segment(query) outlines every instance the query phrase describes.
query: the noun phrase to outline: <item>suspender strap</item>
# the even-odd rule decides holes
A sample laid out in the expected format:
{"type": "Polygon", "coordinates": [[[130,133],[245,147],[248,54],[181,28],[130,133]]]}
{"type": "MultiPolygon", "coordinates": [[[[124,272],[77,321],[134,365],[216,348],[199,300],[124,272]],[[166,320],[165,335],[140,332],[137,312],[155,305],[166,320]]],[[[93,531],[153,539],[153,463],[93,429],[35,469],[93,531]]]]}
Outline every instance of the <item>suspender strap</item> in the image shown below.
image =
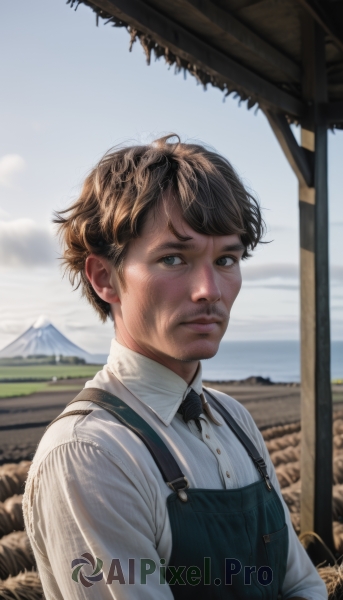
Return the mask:
{"type": "Polygon", "coordinates": [[[92,409],[87,410],[79,409],[77,410],[70,411],[66,413],[63,413],[57,417],[46,427],[45,431],[53,424],[60,419],[70,415],[87,415],[91,413],[92,411],[92,409]]]}
{"type": "MultiPolygon", "coordinates": [[[[190,486],[170,451],[162,440],[149,424],[123,401],[114,395],[99,388],[84,388],[68,405],[81,401],[88,401],[96,404],[111,414],[120,422],[137,435],[147,447],[161,473],[164,480],[171,489],[179,494],[181,501],[187,499],[184,490],[190,486]]],[[[211,398],[210,405],[214,407],[240,441],[251,458],[260,474],[265,481],[268,490],[272,489],[265,462],[249,438],[226,409],[222,405],[209,391],[204,388],[204,392],[211,398]]],[[[74,414],[88,415],[93,409],[87,410],[75,410],[64,413],[55,419],[48,427],[61,418],[74,414]]]]}
{"type": "Polygon", "coordinates": [[[246,434],[226,409],[221,404],[209,391],[204,389],[211,399],[210,405],[212,405],[223,418],[245,448],[248,454],[251,458],[260,474],[263,478],[269,491],[272,489],[265,462],[258,452],[254,445],[246,434]]]}
{"type": "Polygon", "coordinates": [[[155,462],[161,473],[164,480],[171,489],[179,494],[180,498],[183,499],[184,495],[183,491],[189,487],[189,483],[183,474],[172,454],[163,441],[148,423],[122,400],[110,393],[98,388],[84,388],[67,406],[76,402],[83,401],[89,401],[96,404],[111,414],[140,438],[149,450],[155,462]]]}

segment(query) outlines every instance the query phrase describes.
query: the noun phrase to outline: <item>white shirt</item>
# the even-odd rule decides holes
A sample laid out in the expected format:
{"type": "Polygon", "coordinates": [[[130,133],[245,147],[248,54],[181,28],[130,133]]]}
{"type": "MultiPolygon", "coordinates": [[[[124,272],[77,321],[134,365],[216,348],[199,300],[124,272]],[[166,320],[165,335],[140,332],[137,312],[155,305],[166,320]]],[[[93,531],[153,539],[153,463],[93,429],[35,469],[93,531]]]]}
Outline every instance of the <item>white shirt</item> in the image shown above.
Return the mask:
{"type": "MultiPolygon", "coordinates": [[[[172,600],[171,587],[159,583],[160,558],[165,558],[168,565],[173,541],[165,499],[172,492],[165,483],[150,453],[139,438],[107,412],[91,402],[83,401],[68,407],[66,411],[91,408],[92,412],[86,416],[77,415],[62,418],[50,427],[41,440],[29,473],[23,504],[26,528],[35,556],[47,600],[96,599],[137,599],[172,600]],[[72,580],[71,562],[87,552],[103,561],[103,579],[88,588],[72,580]],[[145,586],[140,583],[140,560],[144,558],[152,559],[157,566],[156,571],[148,576],[145,586]],[[135,585],[129,584],[129,558],[135,559],[135,585]],[[112,559],[119,559],[121,563],[112,563],[112,572],[118,579],[106,583],[112,559]]],[[[107,365],[85,386],[102,388],[122,399],[151,425],[173,454],[191,487],[213,489],[232,489],[246,486],[259,480],[260,476],[245,449],[217,412],[212,412],[220,425],[213,423],[206,413],[202,415],[202,432],[198,431],[194,421],[185,423],[177,411],[181,402],[191,389],[183,379],[162,365],[122,346],[113,339],[107,365]]],[[[283,501],[275,471],[262,437],[249,412],[234,399],[215,390],[210,390],[230,412],[255,445],[265,460],[272,484],[281,498],[285,511],[290,541],[286,576],[283,587],[283,597],[287,599],[296,596],[310,600],[327,600],[326,588],[294,532],[287,507],[283,501]]],[[[200,396],[202,389],[200,365],[191,386],[200,396]]],[[[85,575],[92,575],[92,566],[80,567],[85,575]]]]}

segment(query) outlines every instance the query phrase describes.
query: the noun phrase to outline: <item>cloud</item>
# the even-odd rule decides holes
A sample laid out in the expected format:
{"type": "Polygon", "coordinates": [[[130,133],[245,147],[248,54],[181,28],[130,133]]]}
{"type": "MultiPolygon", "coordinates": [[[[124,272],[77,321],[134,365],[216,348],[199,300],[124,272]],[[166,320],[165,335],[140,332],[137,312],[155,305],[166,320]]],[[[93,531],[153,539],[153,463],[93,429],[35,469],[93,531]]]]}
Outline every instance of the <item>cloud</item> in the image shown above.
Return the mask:
{"type": "Polygon", "coordinates": [[[10,216],[10,214],[6,211],[2,209],[1,208],[0,206],[0,221],[1,219],[3,220],[8,219],[10,216]]]}
{"type": "MultiPolygon", "coordinates": [[[[300,283],[290,284],[280,284],[277,283],[273,284],[263,284],[263,289],[272,289],[294,291],[298,291],[300,287],[300,283]]],[[[256,287],[254,286],[249,286],[249,284],[248,283],[248,287],[256,287]]]]}
{"type": "Polygon", "coordinates": [[[14,187],[16,176],[23,171],[26,167],[26,163],[24,159],[18,154],[7,154],[0,159],[0,184],[6,187],[10,188],[14,187]]]}
{"type": "MultiPolygon", "coordinates": [[[[300,273],[298,265],[290,263],[268,263],[263,265],[246,266],[242,265],[242,272],[243,282],[254,283],[261,283],[262,287],[266,288],[285,289],[298,289],[300,282],[300,273]],[[273,284],[267,284],[263,282],[274,279],[283,281],[277,281],[273,284]],[[293,285],[289,283],[288,284],[282,283],[285,281],[294,281],[293,285]]],[[[343,284],[343,266],[339,265],[330,265],[330,274],[331,284],[338,285],[343,284]]]]}
{"type": "Polygon", "coordinates": [[[338,283],[343,283],[343,266],[339,265],[332,265],[330,271],[331,279],[334,281],[338,283]]]}
{"type": "Polygon", "coordinates": [[[279,263],[269,263],[262,265],[246,266],[242,265],[242,270],[243,280],[248,281],[260,281],[277,278],[288,279],[297,279],[299,276],[299,269],[297,265],[289,263],[277,264],[279,263]]]}
{"type": "Polygon", "coordinates": [[[231,318],[229,327],[224,337],[227,340],[237,341],[268,340],[278,340],[297,339],[299,335],[299,320],[296,315],[292,316],[278,315],[274,317],[267,316],[258,312],[253,316],[246,315],[244,318],[237,316],[231,318]]]}
{"type": "Polygon", "coordinates": [[[297,229],[294,225],[294,227],[286,226],[275,224],[270,224],[268,225],[267,226],[267,232],[268,234],[279,233],[288,233],[295,234],[297,233],[297,229]]]}
{"type": "Polygon", "coordinates": [[[30,219],[19,219],[10,221],[0,221],[0,267],[7,267],[38,266],[44,266],[55,263],[58,254],[57,244],[52,233],[49,228],[39,225],[30,219]]]}
{"type": "Polygon", "coordinates": [[[16,335],[20,335],[27,327],[23,326],[21,321],[15,320],[5,320],[7,319],[0,321],[0,332],[1,334],[16,335]]]}

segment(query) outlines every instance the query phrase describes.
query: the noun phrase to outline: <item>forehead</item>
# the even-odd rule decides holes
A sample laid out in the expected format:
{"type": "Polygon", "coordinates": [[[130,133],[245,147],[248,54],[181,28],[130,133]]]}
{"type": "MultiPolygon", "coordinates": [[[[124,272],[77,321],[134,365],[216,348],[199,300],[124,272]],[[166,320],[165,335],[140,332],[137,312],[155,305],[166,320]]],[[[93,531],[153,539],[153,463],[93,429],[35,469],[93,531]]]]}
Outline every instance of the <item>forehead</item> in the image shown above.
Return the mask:
{"type": "Polygon", "coordinates": [[[142,229],[141,236],[146,238],[149,237],[154,237],[162,235],[168,235],[174,237],[173,230],[174,229],[183,236],[188,236],[191,232],[195,233],[194,231],[184,218],[180,207],[177,202],[173,201],[169,203],[161,202],[155,209],[149,212],[142,229]]]}
{"type": "Polygon", "coordinates": [[[211,238],[219,243],[232,243],[237,244],[241,242],[239,235],[235,234],[219,235],[210,235],[195,231],[187,222],[183,216],[182,211],[177,202],[173,201],[167,205],[163,202],[154,210],[149,212],[143,225],[139,239],[143,242],[145,246],[151,248],[166,242],[184,241],[201,242],[207,241],[211,238]]]}

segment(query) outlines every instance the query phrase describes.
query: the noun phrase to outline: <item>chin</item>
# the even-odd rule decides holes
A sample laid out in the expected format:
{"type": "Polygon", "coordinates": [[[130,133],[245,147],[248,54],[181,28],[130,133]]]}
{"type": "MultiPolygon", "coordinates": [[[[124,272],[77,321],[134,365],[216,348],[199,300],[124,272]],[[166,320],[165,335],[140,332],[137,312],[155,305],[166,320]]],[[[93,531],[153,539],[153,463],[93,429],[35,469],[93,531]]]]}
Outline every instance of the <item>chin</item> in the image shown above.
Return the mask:
{"type": "Polygon", "coordinates": [[[219,342],[216,342],[203,339],[184,347],[181,352],[180,360],[185,361],[196,361],[209,359],[216,355],[218,351],[219,347],[219,342]]]}

